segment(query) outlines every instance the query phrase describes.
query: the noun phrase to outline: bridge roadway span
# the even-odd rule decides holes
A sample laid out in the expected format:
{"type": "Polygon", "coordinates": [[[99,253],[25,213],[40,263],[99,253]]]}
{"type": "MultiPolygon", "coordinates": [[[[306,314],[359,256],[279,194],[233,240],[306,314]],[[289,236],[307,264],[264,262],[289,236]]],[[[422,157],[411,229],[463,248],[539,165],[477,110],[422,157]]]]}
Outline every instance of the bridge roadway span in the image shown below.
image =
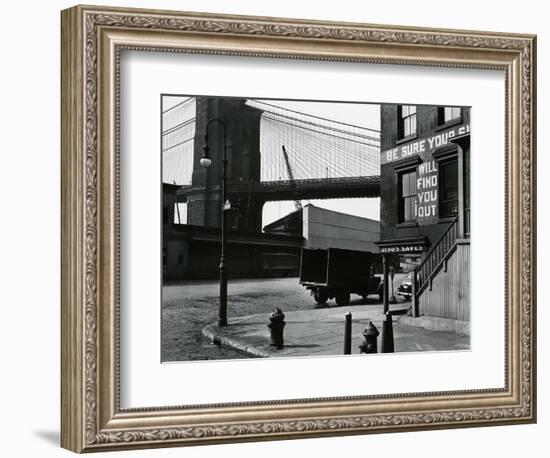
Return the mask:
{"type": "MultiPolygon", "coordinates": [[[[300,199],[323,199],[365,197],[371,198],[380,196],[380,176],[359,176],[357,177],[327,178],[319,179],[305,179],[292,181],[288,180],[255,182],[251,184],[228,184],[228,195],[254,195],[254,199],[265,201],[276,201],[300,199]]],[[[190,185],[184,185],[178,189],[177,194],[183,201],[187,200],[187,196],[200,192],[205,192],[204,188],[194,188],[190,185]]]]}

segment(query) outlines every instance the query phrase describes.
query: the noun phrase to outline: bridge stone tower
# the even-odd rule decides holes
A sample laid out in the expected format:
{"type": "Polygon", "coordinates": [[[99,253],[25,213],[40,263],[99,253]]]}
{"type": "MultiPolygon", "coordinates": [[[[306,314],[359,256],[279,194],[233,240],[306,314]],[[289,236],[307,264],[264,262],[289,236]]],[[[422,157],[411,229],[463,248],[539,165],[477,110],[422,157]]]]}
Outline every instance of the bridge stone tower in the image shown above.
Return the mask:
{"type": "Polygon", "coordinates": [[[196,126],[194,142],[192,185],[192,190],[188,197],[188,224],[220,228],[222,211],[221,192],[222,165],[224,142],[223,128],[218,122],[211,123],[208,131],[211,166],[207,169],[201,168],[200,163],[203,151],[207,122],[212,119],[219,119],[225,124],[227,139],[227,179],[226,198],[230,200],[232,208],[226,220],[228,228],[256,232],[261,231],[263,201],[255,201],[253,193],[248,193],[246,198],[242,196],[232,196],[231,190],[232,185],[249,186],[251,191],[253,184],[260,181],[261,160],[260,153],[260,122],[262,111],[247,105],[245,98],[196,97],[196,126]]]}

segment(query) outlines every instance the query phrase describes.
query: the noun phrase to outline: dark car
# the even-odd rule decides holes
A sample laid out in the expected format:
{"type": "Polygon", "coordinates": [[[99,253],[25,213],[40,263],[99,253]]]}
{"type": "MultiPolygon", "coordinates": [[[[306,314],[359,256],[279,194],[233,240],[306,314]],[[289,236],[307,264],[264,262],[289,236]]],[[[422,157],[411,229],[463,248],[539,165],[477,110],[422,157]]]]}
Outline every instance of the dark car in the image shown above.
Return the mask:
{"type": "Polygon", "coordinates": [[[412,285],[413,278],[413,274],[411,271],[405,278],[400,285],[397,290],[397,294],[407,299],[411,299],[413,290],[412,285]]]}

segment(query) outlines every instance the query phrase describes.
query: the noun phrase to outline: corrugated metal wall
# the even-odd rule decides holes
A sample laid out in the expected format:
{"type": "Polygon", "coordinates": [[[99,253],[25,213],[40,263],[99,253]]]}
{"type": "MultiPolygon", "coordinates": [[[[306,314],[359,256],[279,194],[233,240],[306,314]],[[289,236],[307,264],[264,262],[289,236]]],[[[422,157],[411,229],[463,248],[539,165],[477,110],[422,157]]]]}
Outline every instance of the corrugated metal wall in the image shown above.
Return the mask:
{"type": "Polygon", "coordinates": [[[426,288],[422,293],[419,299],[419,307],[421,315],[439,317],[466,321],[470,321],[470,245],[469,241],[459,241],[456,250],[447,261],[447,272],[441,269],[432,281],[432,288],[426,288]]]}

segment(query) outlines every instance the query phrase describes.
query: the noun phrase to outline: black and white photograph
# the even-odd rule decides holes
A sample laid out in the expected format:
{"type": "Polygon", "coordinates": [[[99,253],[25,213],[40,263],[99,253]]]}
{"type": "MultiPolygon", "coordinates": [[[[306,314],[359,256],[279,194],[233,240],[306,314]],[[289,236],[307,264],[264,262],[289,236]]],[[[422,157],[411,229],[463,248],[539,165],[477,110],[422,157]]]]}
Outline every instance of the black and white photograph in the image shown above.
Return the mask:
{"type": "Polygon", "coordinates": [[[548,8],[543,1],[508,2],[463,0],[455,5],[428,0],[383,2],[267,0],[95,0],[90,3],[33,0],[3,4],[2,143],[2,333],[2,411],[5,457],[67,458],[71,452],[133,458],[265,458],[371,456],[418,458],[541,457],[549,444],[550,314],[546,305],[550,297],[550,199],[550,137],[544,127],[550,119],[550,91],[539,82],[550,81],[548,8]]]}
{"type": "Polygon", "coordinates": [[[221,97],[195,95],[161,94],[162,269],[161,361],[167,362],[256,358],[305,357],[404,352],[466,351],[470,350],[470,107],[221,97]]]}

